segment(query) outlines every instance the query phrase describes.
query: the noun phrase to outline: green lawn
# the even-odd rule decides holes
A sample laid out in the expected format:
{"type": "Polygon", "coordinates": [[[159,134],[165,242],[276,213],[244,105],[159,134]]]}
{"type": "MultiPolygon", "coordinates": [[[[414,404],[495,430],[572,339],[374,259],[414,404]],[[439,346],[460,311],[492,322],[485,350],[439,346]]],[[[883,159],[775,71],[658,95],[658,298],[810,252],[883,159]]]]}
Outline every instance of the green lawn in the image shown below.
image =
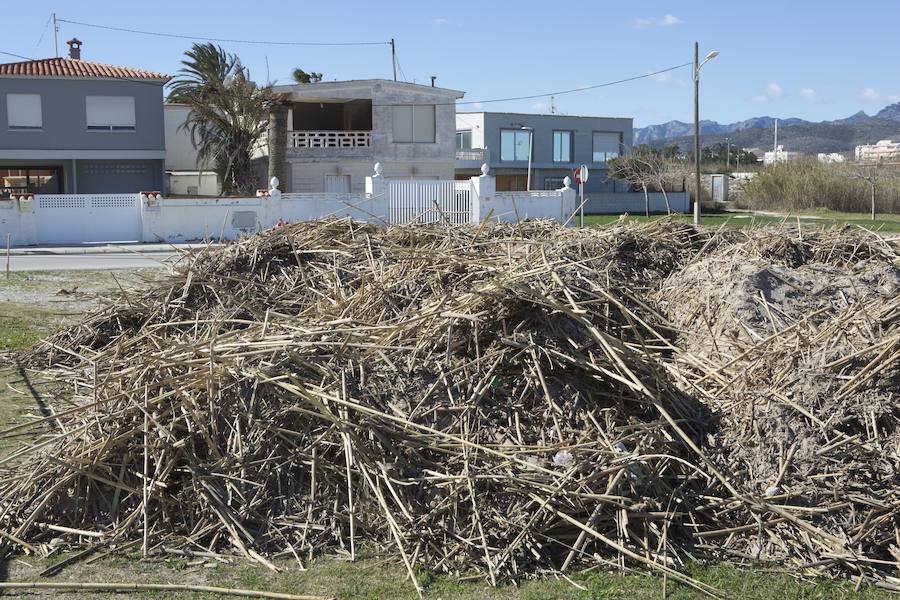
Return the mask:
{"type": "MultiPolygon", "coordinates": [[[[743,212],[708,212],[701,217],[701,224],[710,227],[728,226],[740,228],[783,223],[796,224],[798,218],[803,226],[825,228],[844,225],[859,226],[885,233],[900,232],[900,215],[892,214],[879,216],[874,223],[867,215],[859,213],[846,213],[822,210],[779,216],[764,214],[755,214],[743,212]]],[[[617,222],[620,215],[585,215],[585,226],[599,226],[617,222]]],[[[692,215],[673,215],[673,219],[692,223],[692,215]]],[[[629,215],[626,219],[640,222],[647,221],[648,217],[641,215],[629,215]]],[[[653,220],[666,217],[666,215],[651,215],[648,220],[653,220]]]]}
{"type": "MultiPolygon", "coordinates": [[[[275,561],[282,570],[278,574],[244,561],[223,565],[178,558],[141,560],[138,554],[103,559],[91,564],[75,563],[47,581],[179,583],[331,597],[343,600],[417,599],[415,588],[407,578],[405,568],[392,557],[365,556],[352,562],[331,557],[316,558],[302,570],[295,563],[284,560],[275,561]]],[[[570,581],[553,574],[523,579],[517,584],[505,583],[492,588],[483,578],[435,575],[427,571],[418,571],[417,578],[426,598],[449,600],[550,600],[557,599],[590,600],[658,600],[664,597],[673,600],[697,599],[707,597],[686,586],[641,572],[625,574],[595,571],[569,574],[570,581]]],[[[725,563],[715,566],[690,565],[686,570],[696,579],[721,590],[730,598],[745,600],[823,600],[827,599],[880,600],[894,597],[889,592],[869,587],[856,592],[850,581],[799,581],[785,571],[749,566],[742,569],[725,563]]],[[[20,559],[9,564],[11,581],[38,581],[37,572],[65,557],[61,556],[46,560],[20,559]]],[[[218,596],[207,593],[184,593],[142,592],[141,596],[151,598],[174,598],[211,599],[218,596]]],[[[83,595],[84,591],[52,596],[74,599],[83,595]]],[[[91,597],[116,597],[110,593],[91,597]]]]}

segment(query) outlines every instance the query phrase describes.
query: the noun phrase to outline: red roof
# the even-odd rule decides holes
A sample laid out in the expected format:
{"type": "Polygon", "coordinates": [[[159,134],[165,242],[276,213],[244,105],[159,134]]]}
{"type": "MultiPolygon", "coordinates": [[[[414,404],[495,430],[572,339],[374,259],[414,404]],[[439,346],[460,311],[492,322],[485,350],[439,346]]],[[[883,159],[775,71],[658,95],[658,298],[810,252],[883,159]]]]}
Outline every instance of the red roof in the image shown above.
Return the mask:
{"type": "Polygon", "coordinates": [[[68,58],[51,58],[46,59],[0,64],[0,76],[47,77],[102,78],[156,80],[168,80],[169,76],[162,73],[116,66],[93,62],[68,58]]]}

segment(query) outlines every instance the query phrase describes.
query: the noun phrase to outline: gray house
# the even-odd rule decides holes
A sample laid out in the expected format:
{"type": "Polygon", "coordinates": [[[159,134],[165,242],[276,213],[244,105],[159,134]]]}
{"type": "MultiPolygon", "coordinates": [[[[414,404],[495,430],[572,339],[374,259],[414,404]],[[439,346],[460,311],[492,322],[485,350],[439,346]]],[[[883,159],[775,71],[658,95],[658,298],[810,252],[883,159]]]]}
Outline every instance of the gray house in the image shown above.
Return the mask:
{"type": "Polygon", "coordinates": [[[541,114],[475,112],[456,114],[456,177],[466,179],[479,173],[482,164],[487,163],[495,176],[498,191],[525,190],[528,182],[529,147],[531,151],[531,190],[559,189],[566,175],[571,175],[572,169],[583,164],[589,167],[590,175],[584,191],[589,194],[616,191],[615,182],[607,178],[607,162],[621,154],[627,154],[632,145],[633,123],[632,118],[616,118],[541,114]]]}
{"type": "Polygon", "coordinates": [[[0,197],[15,193],[122,193],[163,189],[165,142],[163,119],[163,87],[169,78],[165,74],[80,60],[80,40],[69,40],[69,57],[0,64],[0,197]]]}
{"type": "Polygon", "coordinates": [[[463,96],[463,92],[431,86],[378,79],[371,79],[276,86],[276,90],[286,95],[286,101],[270,121],[269,154],[284,191],[293,192],[333,193],[364,192],[366,177],[372,175],[374,162],[382,163],[385,177],[453,180],[455,164],[455,101],[463,96]]]}

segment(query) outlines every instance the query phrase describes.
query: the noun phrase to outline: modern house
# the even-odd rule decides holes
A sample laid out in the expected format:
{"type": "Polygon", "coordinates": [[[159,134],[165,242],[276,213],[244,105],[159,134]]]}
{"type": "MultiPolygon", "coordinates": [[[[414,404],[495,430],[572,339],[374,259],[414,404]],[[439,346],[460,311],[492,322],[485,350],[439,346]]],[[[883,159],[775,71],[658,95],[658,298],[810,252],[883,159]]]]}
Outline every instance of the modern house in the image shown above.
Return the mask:
{"type": "Polygon", "coordinates": [[[803,157],[803,153],[792,151],[786,151],[783,145],[779,144],[773,151],[766,151],[763,156],[763,161],[764,165],[773,165],[777,163],[781,163],[795,161],[799,160],[803,157]]]}
{"type": "Polygon", "coordinates": [[[166,194],[172,196],[182,195],[193,196],[215,196],[221,192],[217,174],[210,165],[198,163],[198,153],[192,141],[190,132],[183,127],[190,112],[189,106],[176,103],[166,103],[164,107],[165,144],[166,151],[165,156],[166,194]]]}
{"type": "Polygon", "coordinates": [[[169,78],[165,74],[81,60],[81,41],[72,38],[69,42],[69,57],[0,64],[0,197],[16,193],[119,193],[162,189],[165,152],[163,117],[163,87],[169,78]]]}
{"type": "Polygon", "coordinates": [[[381,163],[384,177],[454,180],[455,150],[455,101],[463,96],[463,92],[431,86],[378,79],[370,79],[276,86],[276,91],[286,95],[285,103],[275,110],[270,121],[268,154],[274,171],[279,177],[283,191],[292,192],[334,193],[361,192],[365,191],[365,177],[371,175],[376,162],[381,163]]]}
{"type": "Polygon", "coordinates": [[[588,181],[585,185],[585,193],[615,192],[615,183],[606,176],[608,160],[628,153],[633,143],[633,120],[629,118],[615,118],[542,114],[484,112],[468,112],[456,114],[456,177],[464,180],[478,173],[482,164],[487,163],[496,179],[497,191],[526,190],[531,159],[531,190],[559,189],[563,184],[563,180],[576,166],[587,165],[590,172],[588,181]]]}

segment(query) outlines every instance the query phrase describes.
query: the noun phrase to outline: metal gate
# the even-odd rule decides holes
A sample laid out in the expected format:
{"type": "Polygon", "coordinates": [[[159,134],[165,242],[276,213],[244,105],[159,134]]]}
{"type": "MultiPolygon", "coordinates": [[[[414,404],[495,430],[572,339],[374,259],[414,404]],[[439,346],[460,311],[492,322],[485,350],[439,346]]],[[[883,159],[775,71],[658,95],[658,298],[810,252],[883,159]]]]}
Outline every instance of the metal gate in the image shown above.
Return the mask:
{"type": "Polygon", "coordinates": [[[471,214],[473,208],[471,182],[465,181],[388,180],[387,184],[389,203],[389,220],[390,224],[432,223],[441,222],[453,224],[462,224],[471,222],[471,214]]]}
{"type": "Polygon", "coordinates": [[[90,194],[36,195],[34,200],[37,244],[70,244],[112,242],[133,242],[142,240],[142,223],[139,194],[90,194]]]}

